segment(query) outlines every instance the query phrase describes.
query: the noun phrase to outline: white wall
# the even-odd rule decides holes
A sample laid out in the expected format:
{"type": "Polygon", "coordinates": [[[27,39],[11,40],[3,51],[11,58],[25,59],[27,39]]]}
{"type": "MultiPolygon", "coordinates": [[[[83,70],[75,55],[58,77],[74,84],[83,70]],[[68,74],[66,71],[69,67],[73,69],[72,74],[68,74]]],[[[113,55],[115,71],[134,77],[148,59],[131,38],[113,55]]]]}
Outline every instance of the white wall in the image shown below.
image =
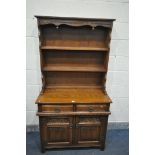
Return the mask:
{"type": "Polygon", "coordinates": [[[27,47],[26,51],[27,57],[26,71],[27,75],[27,110],[26,108],[27,116],[27,125],[31,125],[38,124],[38,117],[36,116],[36,112],[37,108],[34,102],[40,92],[41,86],[40,64],[39,59],[38,35],[36,19],[35,20],[34,15],[60,16],[86,17],[101,18],[114,18],[117,20],[114,24],[112,35],[111,48],[107,86],[107,90],[109,94],[113,101],[111,108],[112,114],[109,119],[110,122],[128,122],[128,105],[129,101],[128,94],[128,0],[27,0],[27,30],[26,35],[27,47]]]}

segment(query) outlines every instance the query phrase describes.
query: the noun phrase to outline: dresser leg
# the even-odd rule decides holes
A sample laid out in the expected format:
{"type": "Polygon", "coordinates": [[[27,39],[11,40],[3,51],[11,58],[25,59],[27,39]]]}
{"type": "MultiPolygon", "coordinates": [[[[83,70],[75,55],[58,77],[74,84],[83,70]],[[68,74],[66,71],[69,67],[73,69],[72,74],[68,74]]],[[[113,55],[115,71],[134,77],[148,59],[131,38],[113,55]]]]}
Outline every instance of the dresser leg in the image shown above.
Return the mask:
{"type": "Polygon", "coordinates": [[[102,129],[102,133],[101,142],[101,146],[100,148],[103,152],[105,148],[106,137],[107,127],[108,120],[108,116],[104,117],[99,118],[101,119],[102,129]]]}
{"type": "Polygon", "coordinates": [[[100,148],[101,151],[104,151],[104,148],[100,148]]]}
{"type": "Polygon", "coordinates": [[[103,144],[102,146],[101,144],[100,150],[103,151],[104,151],[105,147],[105,144],[103,144]]]}
{"type": "Polygon", "coordinates": [[[43,146],[41,146],[41,152],[44,153],[45,153],[45,150],[43,146]]]}
{"type": "Polygon", "coordinates": [[[41,117],[39,117],[39,122],[40,134],[40,138],[41,152],[44,153],[45,153],[45,151],[43,139],[43,121],[41,117]]]}

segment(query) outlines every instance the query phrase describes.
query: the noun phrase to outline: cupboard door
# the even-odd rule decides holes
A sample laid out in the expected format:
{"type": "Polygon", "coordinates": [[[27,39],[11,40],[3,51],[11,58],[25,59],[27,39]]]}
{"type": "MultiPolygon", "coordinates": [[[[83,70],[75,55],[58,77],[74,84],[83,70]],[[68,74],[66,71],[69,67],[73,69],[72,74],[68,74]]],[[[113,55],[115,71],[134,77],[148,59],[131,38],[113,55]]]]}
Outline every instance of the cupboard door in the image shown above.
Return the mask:
{"type": "Polygon", "coordinates": [[[47,148],[52,148],[54,146],[68,145],[72,144],[72,118],[70,117],[45,117],[43,122],[41,126],[42,127],[42,131],[44,144],[47,148]]]}
{"type": "Polygon", "coordinates": [[[77,140],[76,138],[76,143],[80,145],[81,144],[91,145],[92,143],[92,145],[96,144],[96,145],[100,144],[102,134],[102,130],[100,129],[102,129],[101,124],[102,124],[99,117],[93,117],[83,116],[79,116],[81,117],[76,117],[76,134],[77,140]]]}

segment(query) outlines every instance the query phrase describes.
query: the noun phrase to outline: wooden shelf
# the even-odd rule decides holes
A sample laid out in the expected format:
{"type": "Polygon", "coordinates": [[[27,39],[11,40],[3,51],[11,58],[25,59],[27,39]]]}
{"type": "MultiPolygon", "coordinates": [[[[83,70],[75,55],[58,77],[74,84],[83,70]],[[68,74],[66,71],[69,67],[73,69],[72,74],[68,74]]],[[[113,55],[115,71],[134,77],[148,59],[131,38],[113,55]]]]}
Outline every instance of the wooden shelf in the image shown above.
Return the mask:
{"type": "Polygon", "coordinates": [[[41,49],[46,50],[74,50],[81,51],[79,50],[84,51],[109,51],[109,48],[105,47],[73,47],[69,46],[71,47],[61,46],[41,46],[41,49]]]}
{"type": "Polygon", "coordinates": [[[43,71],[74,71],[89,72],[106,72],[106,70],[103,65],[90,65],[90,64],[86,66],[77,64],[64,64],[66,65],[62,64],[61,65],[55,64],[57,65],[46,65],[43,67],[43,71]]]}

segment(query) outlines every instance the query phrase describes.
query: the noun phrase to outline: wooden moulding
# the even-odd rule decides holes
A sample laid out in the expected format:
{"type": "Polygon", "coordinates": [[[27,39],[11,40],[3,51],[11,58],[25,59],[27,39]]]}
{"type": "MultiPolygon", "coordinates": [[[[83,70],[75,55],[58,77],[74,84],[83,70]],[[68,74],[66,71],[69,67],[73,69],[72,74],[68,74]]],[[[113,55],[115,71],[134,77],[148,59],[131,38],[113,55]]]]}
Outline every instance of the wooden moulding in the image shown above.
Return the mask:
{"type": "Polygon", "coordinates": [[[67,25],[76,27],[77,25],[77,27],[82,26],[88,26],[92,27],[93,31],[95,27],[100,26],[108,28],[112,28],[113,24],[113,21],[115,21],[115,19],[110,19],[94,18],[95,19],[91,18],[92,19],[86,18],[80,18],[62,17],[64,18],[60,17],[56,17],[40,16],[34,16],[40,19],[39,20],[38,25],[46,25],[51,24],[55,25],[58,29],[59,27],[59,26],[63,25],[67,25]]]}
{"type": "Polygon", "coordinates": [[[37,112],[37,115],[40,116],[72,116],[75,115],[76,116],[87,115],[85,116],[90,115],[99,115],[104,116],[109,115],[112,113],[110,112],[65,112],[57,113],[45,112],[47,113],[43,112],[37,112]]]}

